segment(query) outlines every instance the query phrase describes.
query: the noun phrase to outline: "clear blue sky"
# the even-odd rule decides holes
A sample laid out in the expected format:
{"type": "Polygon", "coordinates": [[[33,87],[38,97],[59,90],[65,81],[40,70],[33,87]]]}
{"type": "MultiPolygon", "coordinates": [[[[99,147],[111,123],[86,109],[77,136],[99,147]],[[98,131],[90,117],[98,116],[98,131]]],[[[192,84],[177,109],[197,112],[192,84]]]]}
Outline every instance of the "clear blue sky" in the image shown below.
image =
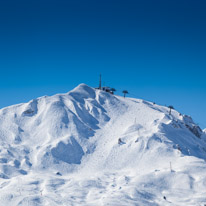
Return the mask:
{"type": "Polygon", "coordinates": [[[120,94],[122,89],[126,89],[131,93],[131,97],[138,97],[164,105],[173,105],[178,111],[190,115],[202,128],[206,128],[206,0],[124,0],[86,0],[5,0],[0,0],[0,69],[1,73],[0,90],[0,108],[14,104],[24,102],[40,96],[66,92],[83,82],[91,86],[97,86],[99,73],[102,73],[105,84],[116,88],[120,94]]]}

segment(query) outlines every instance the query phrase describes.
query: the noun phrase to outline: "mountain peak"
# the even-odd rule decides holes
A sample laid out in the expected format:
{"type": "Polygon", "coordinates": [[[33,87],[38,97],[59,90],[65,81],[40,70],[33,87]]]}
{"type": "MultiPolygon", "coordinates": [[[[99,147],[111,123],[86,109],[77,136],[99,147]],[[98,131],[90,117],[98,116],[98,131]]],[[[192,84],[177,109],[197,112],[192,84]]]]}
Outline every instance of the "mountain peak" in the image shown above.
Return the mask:
{"type": "Polygon", "coordinates": [[[92,89],[93,89],[93,88],[84,83],[82,83],[80,84],[73,89],[74,90],[87,90],[85,91],[92,89]]]}
{"type": "Polygon", "coordinates": [[[81,84],[80,84],[71,91],[68,93],[76,99],[81,100],[79,99],[90,98],[95,98],[96,94],[95,93],[95,89],[83,83],[81,84]]]}

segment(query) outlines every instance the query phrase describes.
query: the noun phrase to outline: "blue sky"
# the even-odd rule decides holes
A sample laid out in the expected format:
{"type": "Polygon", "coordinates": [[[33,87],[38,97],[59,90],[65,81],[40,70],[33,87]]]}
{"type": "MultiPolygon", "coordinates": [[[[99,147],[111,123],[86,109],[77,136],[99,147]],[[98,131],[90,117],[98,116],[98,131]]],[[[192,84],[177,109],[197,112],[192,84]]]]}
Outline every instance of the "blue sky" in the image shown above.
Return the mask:
{"type": "Polygon", "coordinates": [[[0,69],[1,73],[0,90],[0,108],[14,104],[28,101],[39,96],[66,92],[83,82],[91,86],[97,86],[100,71],[102,75],[104,84],[116,88],[119,95],[123,89],[127,89],[132,97],[142,98],[163,105],[172,105],[180,112],[190,115],[202,128],[206,127],[206,23],[206,0],[155,0],[129,0],[125,1],[119,0],[89,1],[81,0],[18,0],[0,1],[0,69]]]}

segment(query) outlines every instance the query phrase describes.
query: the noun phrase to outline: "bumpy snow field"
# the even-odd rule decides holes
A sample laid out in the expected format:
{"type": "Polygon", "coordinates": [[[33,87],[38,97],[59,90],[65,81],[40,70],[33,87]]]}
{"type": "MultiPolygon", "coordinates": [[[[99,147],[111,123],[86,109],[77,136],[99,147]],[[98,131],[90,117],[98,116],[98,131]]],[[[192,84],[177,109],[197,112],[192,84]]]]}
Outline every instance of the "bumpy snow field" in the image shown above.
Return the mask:
{"type": "Polygon", "coordinates": [[[176,110],[172,110],[170,116],[168,107],[161,106],[139,99],[124,98],[91,88],[83,83],[69,93],[56,95],[51,97],[45,96],[31,101],[27,103],[11,106],[0,110],[0,206],[99,206],[103,205],[114,206],[173,206],[177,205],[186,206],[206,206],[206,134],[193,121],[189,116],[179,114],[176,110]]]}

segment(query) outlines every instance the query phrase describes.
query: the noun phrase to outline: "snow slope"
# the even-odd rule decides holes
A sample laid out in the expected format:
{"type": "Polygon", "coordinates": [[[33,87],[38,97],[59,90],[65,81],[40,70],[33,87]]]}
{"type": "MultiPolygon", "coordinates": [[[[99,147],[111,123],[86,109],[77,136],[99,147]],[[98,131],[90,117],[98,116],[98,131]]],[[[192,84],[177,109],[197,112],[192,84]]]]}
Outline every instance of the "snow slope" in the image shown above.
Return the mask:
{"type": "Polygon", "coordinates": [[[125,98],[94,89],[84,84],[81,84],[73,90],[65,94],[58,94],[50,97],[46,96],[35,99],[27,103],[11,106],[0,110],[0,205],[5,206],[62,205],[116,205],[120,206],[133,205],[180,205],[203,206],[206,202],[206,135],[193,121],[191,117],[180,114],[173,109],[171,116],[167,107],[157,105],[140,99],[125,98]],[[120,137],[122,144],[117,144],[120,137]]]}

